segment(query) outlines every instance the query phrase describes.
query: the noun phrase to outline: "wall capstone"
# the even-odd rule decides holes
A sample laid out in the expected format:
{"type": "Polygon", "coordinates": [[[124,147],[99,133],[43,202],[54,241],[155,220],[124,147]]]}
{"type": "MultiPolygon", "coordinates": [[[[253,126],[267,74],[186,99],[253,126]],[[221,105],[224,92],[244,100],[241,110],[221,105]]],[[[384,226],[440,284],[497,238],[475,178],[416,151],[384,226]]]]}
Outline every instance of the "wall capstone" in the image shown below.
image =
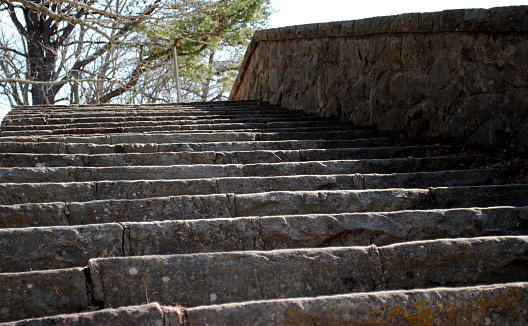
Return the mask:
{"type": "Polygon", "coordinates": [[[380,129],[403,129],[411,136],[437,136],[461,138],[471,143],[498,147],[511,146],[522,151],[528,151],[528,5],[485,9],[450,10],[430,13],[416,13],[349,21],[303,25],[257,31],[247,51],[231,94],[231,100],[262,100],[294,110],[303,110],[308,113],[350,121],[359,126],[371,126],[380,129]]]}

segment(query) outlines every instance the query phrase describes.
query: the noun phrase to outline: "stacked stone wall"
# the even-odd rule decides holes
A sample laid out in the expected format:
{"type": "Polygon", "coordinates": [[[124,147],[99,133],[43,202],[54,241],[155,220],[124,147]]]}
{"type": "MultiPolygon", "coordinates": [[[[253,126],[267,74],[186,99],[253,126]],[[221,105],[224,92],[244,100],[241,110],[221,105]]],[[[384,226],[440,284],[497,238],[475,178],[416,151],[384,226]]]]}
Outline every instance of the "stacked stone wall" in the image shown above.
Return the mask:
{"type": "Polygon", "coordinates": [[[452,10],[433,13],[417,13],[350,21],[304,25],[257,31],[247,52],[231,95],[232,100],[262,100],[294,110],[302,110],[308,113],[350,121],[359,126],[406,130],[410,136],[437,136],[461,138],[473,143],[498,147],[512,146],[521,151],[528,151],[528,6],[452,10]]]}

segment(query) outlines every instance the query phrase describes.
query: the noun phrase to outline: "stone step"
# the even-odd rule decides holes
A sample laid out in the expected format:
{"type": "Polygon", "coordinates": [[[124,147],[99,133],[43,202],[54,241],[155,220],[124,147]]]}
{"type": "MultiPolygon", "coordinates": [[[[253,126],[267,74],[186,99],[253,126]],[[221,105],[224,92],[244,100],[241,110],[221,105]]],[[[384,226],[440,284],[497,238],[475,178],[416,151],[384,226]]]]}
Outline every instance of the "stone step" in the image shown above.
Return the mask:
{"type": "Polygon", "coordinates": [[[143,222],[169,220],[204,219],[251,216],[348,213],[359,212],[376,212],[439,208],[437,209],[501,206],[528,206],[528,185],[520,185],[459,187],[445,187],[422,189],[339,190],[301,191],[281,191],[245,194],[223,194],[184,196],[160,197],[141,199],[120,199],[98,200],[86,202],[65,202],[0,205],[0,227],[8,228],[36,226],[80,225],[115,222],[143,222]]]}
{"type": "Polygon", "coordinates": [[[421,210],[389,212],[269,216],[138,223],[110,223],[74,226],[36,227],[4,229],[0,230],[0,273],[81,267],[86,266],[90,258],[182,254],[255,250],[267,250],[345,246],[383,246],[398,243],[433,239],[517,235],[528,235],[528,207],[492,207],[488,208],[476,208],[421,210]]]}
{"type": "Polygon", "coordinates": [[[37,317],[50,316],[65,313],[73,313],[89,310],[89,298],[86,275],[87,271],[83,268],[72,268],[70,269],[61,269],[45,271],[37,271],[21,273],[8,273],[0,274],[0,313],[0,322],[4,322],[37,317]]]}
{"type": "Polygon", "coordinates": [[[154,165],[163,166],[189,164],[236,164],[269,163],[332,160],[376,159],[432,156],[436,153],[454,153],[459,151],[458,147],[442,146],[400,146],[396,147],[319,149],[293,150],[269,150],[235,151],[216,152],[212,151],[192,152],[194,151],[174,152],[140,153],[84,154],[44,154],[10,153],[0,153],[0,167],[55,167],[78,166],[104,167],[115,166],[139,166],[154,165]]]}
{"type": "Polygon", "coordinates": [[[254,300],[303,297],[412,288],[426,289],[442,286],[465,286],[512,282],[524,282],[528,280],[526,252],[528,248],[528,236],[505,236],[464,239],[448,239],[412,242],[380,247],[375,246],[359,247],[292,249],[269,251],[257,251],[209,253],[185,255],[152,256],[90,259],[89,266],[96,300],[104,303],[104,307],[113,307],[142,304],[146,294],[154,301],[171,305],[177,304],[187,307],[254,300]]]}
{"type": "Polygon", "coordinates": [[[96,124],[127,123],[140,122],[138,123],[153,122],[167,120],[179,120],[183,119],[187,120],[214,119],[268,119],[272,120],[279,119],[293,119],[298,118],[302,120],[305,116],[287,112],[268,112],[264,111],[256,112],[205,112],[201,110],[195,111],[178,111],[156,112],[128,112],[118,113],[110,111],[102,114],[81,113],[64,115],[51,114],[47,115],[22,115],[10,114],[6,116],[2,122],[2,127],[15,126],[45,125],[91,123],[96,124]]]}
{"type": "Polygon", "coordinates": [[[304,162],[263,163],[251,164],[217,164],[187,165],[155,166],[88,167],[39,167],[17,168],[0,168],[0,182],[10,183],[67,182],[76,182],[122,180],[136,180],[140,178],[144,180],[184,179],[232,177],[313,175],[330,175],[363,173],[361,174],[381,173],[379,174],[422,172],[486,167],[486,161],[485,157],[461,156],[439,156],[441,157],[404,158],[365,160],[339,160],[304,162]]]}
{"type": "Polygon", "coordinates": [[[207,142],[261,141],[296,140],[350,140],[364,138],[397,137],[400,133],[396,131],[356,130],[348,130],[344,131],[324,131],[318,132],[302,131],[276,132],[216,131],[198,131],[192,132],[186,131],[169,133],[165,132],[113,134],[89,135],[22,136],[8,137],[4,136],[0,136],[0,142],[52,142],[75,143],[106,144],[135,143],[150,143],[207,142]]]}
{"type": "Polygon", "coordinates": [[[201,118],[258,118],[266,117],[270,118],[279,117],[307,117],[304,113],[279,109],[269,109],[265,108],[249,110],[243,108],[213,109],[202,109],[198,108],[192,109],[185,109],[138,110],[108,110],[104,111],[94,110],[79,112],[43,112],[39,113],[12,111],[6,117],[4,125],[51,124],[75,123],[84,122],[112,122],[137,121],[172,120],[182,118],[186,119],[201,118]]]}
{"type": "MultiPolygon", "coordinates": [[[[141,126],[163,126],[180,125],[203,124],[228,123],[262,123],[272,125],[276,123],[287,123],[310,122],[314,126],[322,124],[327,124],[342,125],[344,124],[335,121],[323,120],[316,120],[312,118],[304,117],[300,117],[254,118],[250,116],[243,118],[238,117],[226,118],[216,118],[218,119],[203,117],[191,117],[184,119],[169,119],[163,116],[156,120],[114,122],[108,122],[104,124],[106,128],[134,127],[141,126]]],[[[28,125],[22,125],[18,124],[1,126],[3,131],[34,130],[74,129],[79,128],[100,128],[102,123],[87,123],[77,122],[62,124],[51,124],[47,120],[48,124],[28,125]]]]}
{"type": "Polygon", "coordinates": [[[457,287],[501,283],[524,282],[528,279],[526,253],[528,249],[528,236],[504,236],[463,239],[448,239],[412,242],[385,246],[345,247],[209,253],[182,255],[152,256],[90,259],[88,267],[90,272],[78,268],[31,272],[0,274],[0,288],[4,295],[0,297],[0,321],[6,321],[64,313],[74,313],[88,308],[90,303],[96,303],[106,308],[142,304],[149,301],[156,301],[166,305],[181,305],[187,307],[248,301],[344,294],[412,288],[430,289],[441,286],[457,287]]]}
{"type": "Polygon", "coordinates": [[[404,140],[392,138],[372,138],[368,139],[344,140],[335,140],[331,141],[323,140],[295,140],[273,141],[251,141],[229,142],[187,143],[137,143],[107,144],[68,143],[58,142],[30,142],[26,143],[16,142],[4,142],[0,143],[0,153],[23,153],[46,154],[100,154],[123,153],[146,153],[169,152],[192,151],[234,151],[267,150],[331,149],[338,148],[381,147],[396,146],[406,144],[404,140]]]}
{"type": "MultiPolygon", "coordinates": [[[[205,326],[210,325],[250,325],[257,326],[280,325],[312,325],[316,326],[369,325],[450,325],[464,326],[487,325],[526,325],[528,309],[528,282],[465,287],[435,288],[423,290],[398,290],[369,293],[360,293],[308,298],[294,298],[203,306],[186,309],[180,312],[184,317],[181,325],[205,326]]],[[[144,310],[143,306],[135,306],[140,311],[144,310]]],[[[74,314],[71,319],[77,320],[74,314]]]]}
{"type": "Polygon", "coordinates": [[[144,325],[167,326],[185,326],[184,315],[184,310],[180,307],[161,306],[157,303],[147,303],[139,306],[124,307],[113,309],[106,309],[98,311],[77,313],[75,314],[66,314],[40,318],[36,318],[10,322],[0,324],[2,326],[34,326],[57,325],[85,326],[104,325],[144,325]]]}
{"type": "Polygon", "coordinates": [[[265,110],[279,112],[301,112],[288,110],[260,101],[231,101],[227,102],[206,102],[172,103],[140,104],[113,104],[91,105],[73,105],[69,106],[65,105],[39,106],[40,105],[20,107],[22,106],[16,106],[12,108],[11,112],[18,114],[33,114],[37,115],[46,114],[96,114],[101,112],[128,111],[139,111],[143,112],[156,111],[176,111],[180,110],[211,111],[236,110],[243,112],[253,111],[260,111],[265,110]]]}
{"type": "Polygon", "coordinates": [[[170,326],[249,325],[259,326],[278,325],[305,325],[324,326],[359,325],[408,325],[425,319],[431,325],[454,325],[463,326],[486,325],[526,325],[526,307],[528,303],[528,282],[465,287],[445,288],[435,288],[424,290],[399,290],[365,293],[357,293],[306,298],[279,299],[194,307],[189,309],[171,306],[161,306],[157,303],[151,303],[114,309],[110,308],[98,311],[39,318],[1,324],[5,326],[23,326],[66,325],[88,326],[105,324],[118,325],[163,325],[170,326]]]}
{"type": "Polygon", "coordinates": [[[178,132],[190,130],[230,130],[234,131],[239,130],[244,132],[251,131],[289,132],[290,131],[325,131],[348,130],[354,130],[353,127],[345,125],[339,125],[331,123],[319,123],[314,125],[310,122],[305,123],[300,122],[296,123],[219,123],[213,124],[163,125],[124,127],[107,127],[85,128],[63,129],[46,129],[10,131],[2,131],[2,135],[6,137],[27,136],[69,135],[120,133],[164,132],[178,132]]]}
{"type": "Polygon", "coordinates": [[[0,183],[0,204],[5,205],[59,201],[64,202],[71,201],[80,202],[107,199],[139,199],[170,196],[233,193],[250,193],[276,191],[311,191],[328,189],[337,190],[403,188],[415,188],[469,186],[496,184],[506,184],[518,174],[518,169],[484,169],[392,174],[358,174],[277,176],[267,177],[235,177],[215,178],[114,181],[42,183],[0,183]]]}

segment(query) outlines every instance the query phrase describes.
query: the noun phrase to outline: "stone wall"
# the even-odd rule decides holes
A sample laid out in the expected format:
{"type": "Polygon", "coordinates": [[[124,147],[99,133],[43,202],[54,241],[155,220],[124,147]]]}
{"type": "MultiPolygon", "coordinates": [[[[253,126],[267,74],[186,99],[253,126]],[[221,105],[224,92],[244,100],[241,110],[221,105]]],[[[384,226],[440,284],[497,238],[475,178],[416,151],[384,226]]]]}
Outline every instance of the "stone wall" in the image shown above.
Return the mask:
{"type": "Polygon", "coordinates": [[[438,136],[463,138],[472,143],[495,146],[511,146],[528,152],[528,6],[453,10],[431,13],[417,13],[360,20],[304,25],[257,31],[247,52],[231,95],[232,100],[262,100],[294,110],[303,110],[308,113],[350,121],[359,126],[375,126],[379,129],[404,129],[411,136],[438,136]]]}

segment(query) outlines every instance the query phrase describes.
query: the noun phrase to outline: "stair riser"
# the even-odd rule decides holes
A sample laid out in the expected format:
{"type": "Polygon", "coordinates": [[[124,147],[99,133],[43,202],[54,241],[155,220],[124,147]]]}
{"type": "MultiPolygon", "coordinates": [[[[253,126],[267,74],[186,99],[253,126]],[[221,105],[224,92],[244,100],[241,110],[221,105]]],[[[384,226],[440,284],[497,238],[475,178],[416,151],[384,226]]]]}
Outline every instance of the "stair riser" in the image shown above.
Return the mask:
{"type": "Polygon", "coordinates": [[[346,131],[300,132],[293,132],[290,130],[287,132],[275,132],[271,133],[259,132],[246,132],[240,131],[236,132],[224,131],[207,132],[199,131],[194,132],[156,133],[145,134],[141,133],[133,134],[82,135],[72,136],[68,135],[60,136],[31,136],[9,137],[0,137],[0,142],[53,142],[76,143],[107,144],[136,143],[150,143],[207,142],[246,141],[255,141],[302,140],[346,140],[373,137],[391,137],[398,133],[390,131],[385,132],[364,130],[346,131]]]}
{"type": "Polygon", "coordinates": [[[169,132],[178,133],[190,131],[230,131],[253,132],[298,132],[331,131],[342,130],[346,131],[352,129],[349,127],[324,126],[308,127],[304,126],[286,127],[270,127],[265,124],[251,124],[238,124],[194,125],[182,125],[143,127],[125,127],[107,128],[103,127],[99,128],[73,129],[36,130],[18,131],[3,131],[2,134],[5,137],[45,136],[56,135],[80,135],[103,134],[141,133],[148,132],[169,132]]]}
{"type": "Polygon", "coordinates": [[[325,175],[359,173],[406,173],[424,171],[433,171],[457,169],[479,164],[479,158],[471,157],[439,157],[434,158],[362,160],[303,162],[233,165],[216,164],[210,165],[137,166],[110,167],[100,168],[77,167],[37,168],[0,168],[0,182],[11,183],[64,182],[78,182],[112,180],[137,180],[139,175],[144,180],[181,179],[209,178],[218,177],[284,176],[305,175],[325,175]]]}
{"type": "Polygon", "coordinates": [[[21,153],[44,154],[102,154],[125,153],[148,153],[169,152],[192,151],[239,151],[262,150],[288,150],[338,148],[375,147],[384,147],[393,146],[398,144],[397,140],[386,138],[379,138],[377,139],[331,141],[317,140],[306,141],[302,140],[298,141],[265,141],[253,142],[249,141],[241,142],[186,143],[167,143],[163,144],[147,143],[134,143],[130,144],[126,143],[113,145],[71,144],[58,142],[40,143],[0,143],[0,153],[21,153]]]}
{"type": "Polygon", "coordinates": [[[476,288],[437,289],[418,291],[397,291],[366,294],[352,294],[314,298],[298,298],[216,306],[206,306],[188,309],[186,313],[188,323],[195,326],[218,325],[245,325],[262,326],[297,325],[332,326],[353,325],[360,326],[383,325],[431,325],[462,326],[487,325],[526,325],[526,308],[528,304],[528,283],[513,283],[501,285],[474,287],[476,288]]]}
{"type": "Polygon", "coordinates": [[[95,298],[104,302],[106,307],[141,304],[144,300],[146,291],[157,301],[163,304],[180,304],[186,307],[244,301],[274,299],[284,296],[288,297],[313,296],[408,288],[428,288],[442,286],[465,286],[475,284],[490,284],[496,282],[519,282],[528,280],[526,253],[528,246],[528,237],[504,237],[499,240],[491,238],[461,239],[419,242],[383,247],[355,247],[274,251],[242,252],[151,257],[100,259],[91,260],[89,265],[94,285],[95,298]]]}
{"type": "MultiPolygon", "coordinates": [[[[279,150],[270,150],[215,152],[210,151],[202,152],[193,152],[189,151],[183,152],[115,154],[96,154],[92,155],[80,154],[35,154],[13,153],[0,154],[0,167],[61,167],[76,166],[99,167],[124,166],[141,166],[154,165],[163,166],[189,164],[244,164],[289,162],[335,160],[381,159],[430,156],[431,152],[439,150],[437,147],[423,146],[413,147],[394,147],[343,149],[279,150]]],[[[444,151],[451,150],[447,147],[444,151]]]]}
{"type": "MultiPolygon", "coordinates": [[[[314,126],[325,124],[330,124],[339,125],[339,123],[322,120],[315,121],[310,118],[295,117],[293,118],[286,117],[268,118],[254,118],[250,117],[242,118],[238,117],[228,118],[209,118],[205,116],[201,117],[187,117],[183,118],[171,117],[165,117],[161,116],[158,120],[133,121],[115,122],[109,122],[104,124],[106,128],[123,127],[150,126],[190,125],[195,124],[252,123],[263,123],[267,124],[280,123],[288,123],[297,124],[300,122],[305,123],[309,123],[314,126]]],[[[97,128],[101,127],[101,123],[96,123],[90,122],[84,123],[76,122],[72,123],[50,124],[49,118],[47,124],[27,125],[13,124],[15,125],[3,125],[1,130],[6,131],[39,130],[69,129],[84,128],[97,128]]]]}
{"type": "Polygon", "coordinates": [[[340,246],[368,246],[372,244],[382,246],[403,242],[442,238],[453,238],[516,235],[528,233],[528,207],[516,208],[501,208],[436,210],[328,215],[310,215],[263,217],[250,217],[227,219],[156,222],[152,223],[110,223],[97,225],[58,227],[46,227],[0,230],[0,273],[78,267],[87,266],[89,258],[131,256],[160,255],[257,250],[271,250],[291,248],[314,248],[340,246]]]}
{"type": "MultiPolygon", "coordinates": [[[[281,118],[239,119],[234,118],[232,119],[211,119],[177,120],[168,121],[164,120],[152,121],[143,121],[104,123],[104,128],[122,128],[122,130],[131,132],[138,131],[160,130],[174,128],[174,130],[213,129],[238,129],[242,128],[265,129],[276,129],[308,127],[333,127],[336,129],[351,127],[343,123],[327,121],[318,121],[298,119],[289,119],[281,118]]],[[[62,124],[48,124],[44,125],[30,125],[22,126],[18,125],[10,126],[3,126],[1,130],[7,134],[7,132],[50,131],[57,133],[64,133],[59,130],[84,130],[102,128],[101,123],[84,123],[62,124]]]]}
{"type": "Polygon", "coordinates": [[[0,322],[3,322],[66,313],[74,313],[87,309],[88,305],[87,284],[84,269],[80,268],[60,270],[11,274],[0,274],[0,308],[0,322]]]}
{"type": "Polygon", "coordinates": [[[267,177],[222,178],[206,179],[184,179],[149,181],[107,181],[76,183],[23,183],[19,184],[9,183],[0,184],[0,205],[7,205],[58,201],[65,202],[69,201],[80,202],[109,199],[142,199],[147,198],[186,195],[269,192],[270,191],[312,191],[328,189],[335,190],[406,188],[450,187],[457,186],[476,186],[490,184],[494,182],[505,181],[516,174],[516,170],[485,170],[434,172],[383,175],[375,174],[363,174],[319,176],[267,177]]]}
{"type": "Polygon", "coordinates": [[[55,203],[12,205],[0,205],[1,227],[14,227],[91,224],[117,222],[142,222],[166,220],[204,219],[228,217],[309,214],[397,211],[402,210],[467,207],[484,207],[505,205],[518,206],[528,206],[527,185],[513,186],[441,188],[419,189],[397,189],[375,190],[271,192],[250,194],[232,194],[166,197],[132,200],[103,200],[80,203],[55,203]]]}

